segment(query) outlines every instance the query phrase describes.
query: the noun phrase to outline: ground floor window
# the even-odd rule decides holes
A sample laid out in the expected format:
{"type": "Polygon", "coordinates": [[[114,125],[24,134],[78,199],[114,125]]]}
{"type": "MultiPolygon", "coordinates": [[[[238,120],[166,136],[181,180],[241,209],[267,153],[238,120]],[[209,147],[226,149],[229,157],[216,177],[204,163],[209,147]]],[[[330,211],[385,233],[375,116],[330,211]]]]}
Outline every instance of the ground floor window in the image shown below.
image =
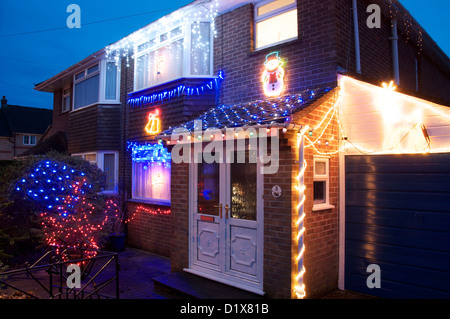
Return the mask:
{"type": "Polygon", "coordinates": [[[171,197],[170,191],[171,179],[171,156],[163,146],[158,144],[139,145],[135,144],[132,148],[132,158],[133,162],[132,179],[132,193],[133,199],[143,200],[157,204],[165,204],[169,205],[171,197]]]}
{"type": "Polygon", "coordinates": [[[82,158],[91,163],[95,164],[105,173],[106,177],[106,181],[104,191],[104,193],[109,194],[117,194],[118,190],[118,151],[99,151],[97,152],[92,152],[86,153],[74,154],[71,156],[82,158]]]}
{"type": "Polygon", "coordinates": [[[314,174],[313,189],[314,203],[313,210],[320,210],[322,207],[329,206],[329,191],[330,187],[329,178],[329,157],[321,156],[314,156],[314,174]]]}

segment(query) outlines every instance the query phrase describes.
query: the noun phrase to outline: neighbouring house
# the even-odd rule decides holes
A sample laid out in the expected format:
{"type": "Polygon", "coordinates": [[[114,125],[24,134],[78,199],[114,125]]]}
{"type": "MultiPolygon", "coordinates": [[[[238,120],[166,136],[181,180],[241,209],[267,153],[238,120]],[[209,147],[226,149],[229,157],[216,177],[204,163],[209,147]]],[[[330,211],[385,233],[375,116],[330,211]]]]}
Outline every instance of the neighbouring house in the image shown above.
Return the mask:
{"type": "Polygon", "coordinates": [[[450,155],[450,62],[445,54],[398,1],[378,0],[369,1],[331,0],[310,2],[271,0],[259,1],[194,1],[101,50],[50,79],[37,85],[35,89],[54,93],[53,123],[50,135],[62,131],[66,133],[69,153],[97,163],[109,175],[111,193],[127,202],[129,221],[127,225],[128,244],[170,258],[172,272],[187,272],[272,298],[315,298],[337,288],[390,298],[415,297],[450,297],[448,268],[450,229],[449,195],[450,155]],[[379,4],[381,11],[381,28],[371,28],[366,24],[369,4],[379,4]],[[369,275],[379,270],[381,274],[381,288],[372,287],[369,275]]]}
{"type": "Polygon", "coordinates": [[[16,157],[20,157],[25,152],[37,145],[52,123],[52,109],[47,109],[21,106],[8,104],[5,96],[1,99],[0,120],[0,160],[12,160],[16,157]]]}

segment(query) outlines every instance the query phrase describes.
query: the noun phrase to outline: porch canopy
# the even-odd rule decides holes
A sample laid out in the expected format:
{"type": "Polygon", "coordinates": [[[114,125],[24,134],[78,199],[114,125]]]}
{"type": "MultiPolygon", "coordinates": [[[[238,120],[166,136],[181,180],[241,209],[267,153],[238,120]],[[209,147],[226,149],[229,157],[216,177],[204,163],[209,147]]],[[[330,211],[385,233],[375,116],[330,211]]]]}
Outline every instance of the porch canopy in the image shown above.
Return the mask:
{"type": "Polygon", "coordinates": [[[295,126],[291,122],[291,115],[306,108],[323,97],[334,89],[331,87],[323,87],[312,90],[308,89],[296,94],[285,95],[280,97],[254,101],[240,104],[216,106],[207,111],[200,116],[181,125],[176,127],[171,127],[159,134],[159,138],[166,139],[170,139],[173,132],[177,129],[185,129],[192,133],[196,130],[219,129],[224,130],[228,128],[247,127],[274,127],[291,129],[295,126]],[[201,128],[194,125],[200,121],[203,124],[201,128]]]}

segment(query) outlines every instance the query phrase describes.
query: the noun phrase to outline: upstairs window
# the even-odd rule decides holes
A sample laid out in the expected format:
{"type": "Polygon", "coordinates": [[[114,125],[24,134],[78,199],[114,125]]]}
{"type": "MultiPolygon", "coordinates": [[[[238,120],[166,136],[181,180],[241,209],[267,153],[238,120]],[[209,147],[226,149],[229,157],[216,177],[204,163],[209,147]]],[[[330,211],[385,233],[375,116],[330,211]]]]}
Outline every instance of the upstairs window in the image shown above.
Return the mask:
{"type": "Polygon", "coordinates": [[[23,138],[23,145],[36,145],[36,136],[32,135],[24,135],[23,138]]]}
{"type": "Polygon", "coordinates": [[[298,27],[297,4],[297,0],[268,0],[255,5],[255,49],[260,49],[272,46],[280,43],[289,41],[298,38],[298,27]]]}
{"type": "Polygon", "coordinates": [[[211,28],[211,22],[187,22],[186,24],[180,25],[172,28],[159,34],[153,34],[144,42],[137,45],[135,49],[136,54],[135,65],[135,81],[134,85],[135,91],[137,91],[163,83],[169,82],[183,77],[196,76],[211,76],[211,47],[212,43],[211,28]]]}
{"type": "Polygon", "coordinates": [[[119,103],[119,71],[115,62],[103,60],[102,61],[74,75],[74,91],[73,110],[75,110],[98,103],[119,103]]]}

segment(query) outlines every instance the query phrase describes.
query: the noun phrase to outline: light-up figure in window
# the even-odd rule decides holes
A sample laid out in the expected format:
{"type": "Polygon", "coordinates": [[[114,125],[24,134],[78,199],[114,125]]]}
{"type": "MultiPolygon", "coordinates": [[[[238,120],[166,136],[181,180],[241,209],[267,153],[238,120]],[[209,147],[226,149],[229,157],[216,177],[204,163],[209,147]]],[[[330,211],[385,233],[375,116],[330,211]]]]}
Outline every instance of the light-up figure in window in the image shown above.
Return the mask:
{"type": "Polygon", "coordinates": [[[263,88],[266,96],[270,97],[274,97],[278,96],[282,93],[284,86],[284,78],[285,72],[282,67],[283,63],[279,57],[277,52],[273,52],[266,56],[266,60],[264,64],[265,65],[265,69],[262,76],[263,88]]]}

